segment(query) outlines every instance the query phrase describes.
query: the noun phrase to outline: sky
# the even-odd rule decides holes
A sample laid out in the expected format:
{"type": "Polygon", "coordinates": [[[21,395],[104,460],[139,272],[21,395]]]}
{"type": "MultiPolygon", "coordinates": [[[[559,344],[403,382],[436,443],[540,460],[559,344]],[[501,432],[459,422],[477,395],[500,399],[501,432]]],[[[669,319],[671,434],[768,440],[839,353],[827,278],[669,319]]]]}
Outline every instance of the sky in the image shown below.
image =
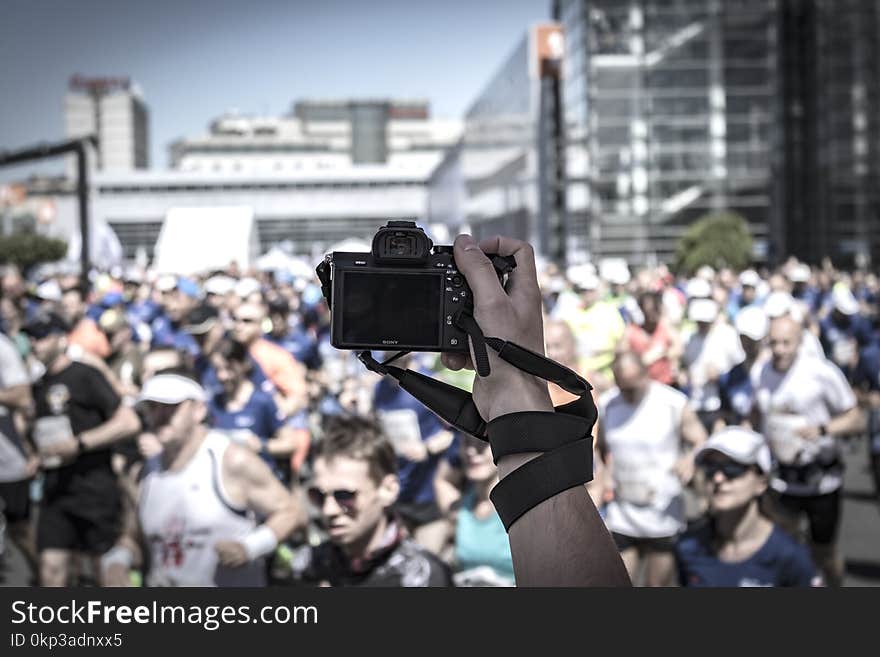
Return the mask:
{"type": "MultiPolygon", "coordinates": [[[[294,100],[313,98],[394,97],[429,99],[434,117],[460,117],[532,24],[549,19],[551,0],[372,0],[316,0],[309,2],[293,0],[3,0],[0,15],[0,151],[26,147],[41,141],[64,140],[63,99],[71,75],[129,77],[140,86],[149,109],[150,167],[168,167],[167,145],[179,137],[204,134],[210,121],[230,109],[246,114],[276,115],[289,112],[294,100]]],[[[34,174],[64,171],[61,159],[49,164],[0,168],[0,183],[34,174]]]]}

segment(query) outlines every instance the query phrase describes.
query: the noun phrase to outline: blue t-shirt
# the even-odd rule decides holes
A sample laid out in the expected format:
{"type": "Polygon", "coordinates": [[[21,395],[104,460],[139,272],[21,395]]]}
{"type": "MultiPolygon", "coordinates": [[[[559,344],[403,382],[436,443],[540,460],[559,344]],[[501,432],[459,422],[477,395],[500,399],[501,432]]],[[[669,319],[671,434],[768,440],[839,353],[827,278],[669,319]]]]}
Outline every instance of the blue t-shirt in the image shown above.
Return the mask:
{"type": "Polygon", "coordinates": [[[322,359],[318,350],[318,341],[307,332],[299,328],[295,328],[283,337],[278,338],[269,333],[264,336],[267,340],[283,348],[295,358],[298,362],[302,363],[309,369],[319,369],[322,363],[322,359]]]}
{"type": "Polygon", "coordinates": [[[880,391],[880,344],[872,344],[860,350],[858,366],[854,375],[854,384],[858,386],[863,386],[872,391],[880,391]]]}
{"type": "Polygon", "coordinates": [[[500,518],[496,512],[483,519],[477,518],[473,512],[476,497],[473,491],[469,491],[462,499],[462,504],[458,512],[455,540],[455,555],[459,570],[466,570],[482,566],[489,566],[500,577],[514,581],[514,572],[508,535],[500,518]]]}
{"type": "Polygon", "coordinates": [[[752,556],[741,562],[723,562],[715,554],[712,545],[712,530],[709,524],[697,530],[685,534],[676,545],[676,557],[681,586],[691,587],[806,587],[818,585],[818,576],[807,549],[775,525],[765,544],[752,556]]]}
{"type": "Polygon", "coordinates": [[[151,325],[152,335],[152,348],[165,347],[170,347],[189,354],[196,358],[200,353],[200,348],[194,338],[181,327],[175,327],[166,316],[160,315],[154,319],[151,325]]]}
{"type": "Polygon", "coordinates": [[[728,415],[732,423],[737,424],[749,418],[754,399],[754,392],[749,374],[749,368],[744,361],[720,377],[719,384],[722,408],[728,415]]]}
{"type": "MultiPolygon", "coordinates": [[[[413,410],[417,417],[422,441],[426,440],[445,428],[439,418],[422,404],[389,378],[384,378],[376,385],[374,397],[374,408],[377,412],[403,410],[413,410]]],[[[400,482],[400,493],[398,500],[403,503],[428,503],[434,501],[433,479],[442,454],[431,454],[422,462],[412,462],[402,457],[398,457],[398,474],[400,482]]],[[[454,442],[450,449],[456,449],[454,442]]]]}
{"type": "MultiPolygon", "coordinates": [[[[209,409],[211,420],[211,426],[216,429],[227,432],[235,439],[235,432],[247,430],[256,435],[264,444],[275,435],[286,421],[271,396],[256,388],[248,401],[239,411],[228,411],[225,407],[225,401],[223,395],[212,396],[209,402],[209,409]]],[[[266,452],[262,450],[261,455],[274,471],[276,466],[275,460],[266,452]]]]}

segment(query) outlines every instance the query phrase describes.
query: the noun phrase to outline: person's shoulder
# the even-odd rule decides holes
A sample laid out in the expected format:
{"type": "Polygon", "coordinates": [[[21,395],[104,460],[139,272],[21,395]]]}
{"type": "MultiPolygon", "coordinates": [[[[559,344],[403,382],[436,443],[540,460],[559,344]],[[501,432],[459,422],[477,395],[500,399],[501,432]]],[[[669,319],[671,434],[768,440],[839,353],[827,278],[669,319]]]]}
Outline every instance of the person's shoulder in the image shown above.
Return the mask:
{"type": "Polygon", "coordinates": [[[689,560],[710,554],[710,547],[712,534],[710,524],[704,521],[684,532],[678,539],[675,546],[675,552],[677,557],[681,560],[689,560]]]}
{"type": "Polygon", "coordinates": [[[773,528],[765,544],[765,550],[778,557],[785,559],[806,559],[808,562],[811,558],[808,548],[787,532],[778,525],[774,524],[773,528]]]}
{"type": "Polygon", "coordinates": [[[413,539],[405,538],[391,554],[384,567],[394,571],[399,577],[400,586],[408,588],[414,587],[447,586],[451,584],[451,575],[448,567],[437,556],[420,546],[413,539]]]}
{"type": "Polygon", "coordinates": [[[598,405],[601,409],[606,410],[611,406],[617,403],[621,398],[619,389],[615,386],[601,393],[598,398],[598,405]]]}
{"type": "Polygon", "coordinates": [[[651,381],[649,390],[657,399],[675,406],[681,406],[687,404],[688,398],[684,393],[672,387],[657,381],[651,381]]]}
{"type": "Polygon", "coordinates": [[[273,359],[284,360],[294,360],[292,355],[280,345],[271,342],[264,337],[261,337],[254,342],[249,349],[252,356],[257,358],[265,356],[273,359]]]}

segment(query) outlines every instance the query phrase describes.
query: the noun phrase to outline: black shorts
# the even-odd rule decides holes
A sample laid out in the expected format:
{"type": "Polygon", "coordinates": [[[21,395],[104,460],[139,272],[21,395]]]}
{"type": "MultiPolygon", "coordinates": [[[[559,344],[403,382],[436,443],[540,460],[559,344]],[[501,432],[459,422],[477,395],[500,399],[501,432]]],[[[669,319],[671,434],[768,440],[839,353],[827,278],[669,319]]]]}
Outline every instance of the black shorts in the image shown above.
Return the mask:
{"type": "Polygon", "coordinates": [[[774,502],[784,514],[798,516],[802,513],[806,515],[809,523],[810,537],[813,543],[819,545],[829,545],[835,542],[839,526],[841,510],[841,502],[840,489],[828,494],[812,496],[798,496],[775,493],[772,497],[774,502]]]}
{"type": "Polygon", "coordinates": [[[622,534],[616,532],[612,532],[612,536],[618,548],[621,552],[629,548],[637,548],[641,550],[657,552],[673,552],[677,543],[678,539],[677,535],[665,537],[632,537],[622,534]]]}
{"type": "Polygon", "coordinates": [[[25,480],[14,482],[4,482],[0,483],[0,499],[2,501],[1,509],[9,525],[28,520],[30,516],[30,488],[31,480],[25,480]]]}
{"type": "Polygon", "coordinates": [[[93,498],[86,499],[64,496],[46,502],[40,509],[37,531],[37,546],[39,551],[50,549],[76,550],[95,555],[102,555],[115,545],[121,533],[122,511],[122,501],[118,491],[108,491],[108,496],[99,502],[93,498]]]}

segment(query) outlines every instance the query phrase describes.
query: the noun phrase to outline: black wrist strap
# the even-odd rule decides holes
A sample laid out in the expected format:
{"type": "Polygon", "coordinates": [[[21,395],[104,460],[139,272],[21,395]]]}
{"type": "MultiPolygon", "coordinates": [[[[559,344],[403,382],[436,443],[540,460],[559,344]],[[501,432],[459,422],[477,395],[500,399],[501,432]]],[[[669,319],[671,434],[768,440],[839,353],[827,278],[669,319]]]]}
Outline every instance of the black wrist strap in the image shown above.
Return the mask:
{"type": "Polygon", "coordinates": [[[507,531],[524,514],[542,502],[570,488],[587,483],[592,479],[592,439],[588,437],[565,445],[529,461],[508,475],[497,484],[491,492],[490,497],[507,531]]]}
{"type": "Polygon", "coordinates": [[[594,422],[578,416],[564,414],[559,412],[553,413],[537,411],[531,411],[508,414],[495,419],[488,425],[488,436],[495,464],[505,456],[528,452],[549,452],[589,436],[594,422]]]}
{"type": "Polygon", "coordinates": [[[470,393],[419,373],[391,365],[403,352],[381,363],[375,360],[368,351],[360,352],[357,357],[372,371],[395,378],[403,388],[450,425],[466,433],[490,442],[495,462],[506,456],[518,453],[542,452],[541,456],[530,461],[507,476],[493,490],[491,499],[506,529],[531,508],[565,490],[592,480],[593,471],[591,431],[599,414],[590,394],[591,385],[572,370],[535,352],[499,338],[485,337],[473,317],[468,307],[456,314],[455,323],[470,336],[477,376],[485,377],[491,373],[487,347],[496,352],[499,357],[522,371],[555,384],[578,397],[571,403],[555,408],[553,412],[526,412],[509,414],[495,419],[488,425],[480,415],[470,393]]]}

